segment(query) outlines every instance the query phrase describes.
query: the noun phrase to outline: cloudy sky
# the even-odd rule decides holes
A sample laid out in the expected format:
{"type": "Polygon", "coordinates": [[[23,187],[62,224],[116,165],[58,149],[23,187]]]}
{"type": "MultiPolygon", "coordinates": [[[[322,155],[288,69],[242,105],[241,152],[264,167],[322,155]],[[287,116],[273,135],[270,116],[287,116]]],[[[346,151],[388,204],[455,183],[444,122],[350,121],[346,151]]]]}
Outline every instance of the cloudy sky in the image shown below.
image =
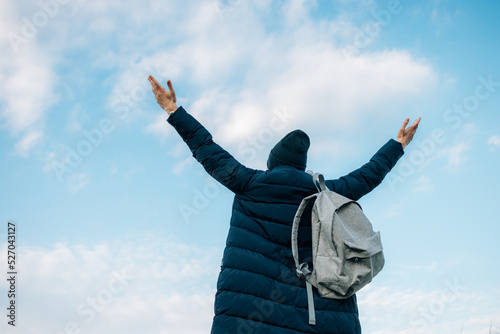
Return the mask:
{"type": "Polygon", "coordinates": [[[0,222],[1,277],[7,276],[7,223],[17,224],[17,327],[7,326],[8,282],[0,280],[1,333],[209,333],[216,282],[230,216],[232,193],[211,180],[191,156],[189,150],[166,121],[166,113],[157,105],[146,77],[152,73],[163,85],[171,78],[180,104],[206,126],[218,143],[248,167],[264,169],[269,149],[289,131],[300,128],[312,137],[308,169],[321,172],[328,178],[338,178],[363,164],[388,140],[394,137],[405,118],[423,117],[417,135],[402,159],[381,186],[360,201],[363,208],[383,237],[387,266],[373,282],[358,294],[363,333],[500,333],[499,241],[500,87],[499,1],[431,0],[420,1],[320,0],[231,0],[163,1],[0,0],[0,222]]]}

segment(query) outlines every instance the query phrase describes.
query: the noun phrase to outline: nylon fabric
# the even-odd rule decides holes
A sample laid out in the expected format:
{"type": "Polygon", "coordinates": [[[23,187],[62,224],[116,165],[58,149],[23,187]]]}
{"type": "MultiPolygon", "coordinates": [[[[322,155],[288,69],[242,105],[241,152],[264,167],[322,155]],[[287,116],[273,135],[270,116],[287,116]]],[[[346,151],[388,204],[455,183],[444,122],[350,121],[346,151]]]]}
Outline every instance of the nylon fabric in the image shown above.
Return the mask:
{"type": "MultiPolygon", "coordinates": [[[[356,295],[343,300],[322,299],[313,288],[316,319],[316,326],[308,324],[309,317],[306,284],[296,274],[290,239],[293,219],[302,199],[317,192],[310,174],[290,166],[279,166],[270,171],[251,169],[241,164],[229,153],[213,141],[209,132],[181,106],[175,113],[170,114],[168,121],[185,141],[194,157],[210,175],[235,194],[221,269],[217,282],[212,329],[211,334],[361,334],[356,295]]],[[[326,187],[356,201],[377,186],[403,154],[402,145],[391,139],[362,167],[340,178],[325,181],[326,187]]],[[[311,232],[310,219],[304,219],[298,231],[298,254],[306,261],[311,259],[311,232]]],[[[310,213],[310,208],[306,208],[304,215],[310,213]]]]}

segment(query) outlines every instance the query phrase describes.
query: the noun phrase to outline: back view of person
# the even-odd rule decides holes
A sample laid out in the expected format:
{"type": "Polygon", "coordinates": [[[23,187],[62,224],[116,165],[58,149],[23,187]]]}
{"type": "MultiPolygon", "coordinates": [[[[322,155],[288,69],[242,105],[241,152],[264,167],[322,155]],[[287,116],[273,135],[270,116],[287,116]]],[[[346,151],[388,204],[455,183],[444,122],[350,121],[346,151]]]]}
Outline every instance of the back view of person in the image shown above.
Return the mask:
{"type": "MultiPolygon", "coordinates": [[[[235,158],[213,141],[210,133],[182,107],[177,107],[175,93],[171,81],[167,82],[169,91],[163,88],[151,75],[150,80],[157,102],[169,115],[167,121],[172,125],[189,147],[195,159],[200,162],[209,174],[235,194],[230,225],[215,297],[215,313],[211,334],[290,334],[319,333],[324,334],[361,333],[356,295],[344,300],[322,299],[314,289],[314,303],[316,311],[316,326],[308,325],[308,307],[305,281],[296,276],[291,247],[291,229],[294,216],[302,199],[317,191],[311,176],[305,172],[310,141],[306,133],[300,130],[291,131],[271,150],[267,163],[267,171],[248,168],[238,162],[235,158]]],[[[390,139],[365,165],[343,177],[326,181],[327,188],[356,201],[374,189],[394,166],[404,153],[403,149],[412,139],[417,129],[420,119],[406,129],[410,119],[406,119],[397,136],[397,140],[390,139]]],[[[299,230],[299,250],[301,259],[310,258],[311,241],[310,222],[304,219],[299,230]]]]}

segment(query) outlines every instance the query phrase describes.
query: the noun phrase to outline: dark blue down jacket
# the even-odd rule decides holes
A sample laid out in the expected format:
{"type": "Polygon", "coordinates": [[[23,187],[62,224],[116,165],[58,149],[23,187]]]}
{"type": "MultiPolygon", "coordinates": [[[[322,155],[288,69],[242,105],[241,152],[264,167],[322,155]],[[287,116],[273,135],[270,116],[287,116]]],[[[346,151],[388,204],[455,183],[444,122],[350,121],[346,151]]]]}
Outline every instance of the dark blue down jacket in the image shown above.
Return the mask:
{"type": "MultiPolygon", "coordinates": [[[[212,334],[281,334],[321,333],[352,334],[361,332],[355,295],[345,300],[322,299],[314,288],[314,299],[317,323],[314,327],[308,324],[307,294],[304,281],[295,276],[295,267],[291,249],[291,225],[298,206],[303,198],[317,191],[309,174],[289,166],[279,166],[270,171],[250,169],[241,164],[226,151],[213,141],[209,132],[180,106],[168,119],[189,147],[194,156],[210,175],[235,194],[229,231],[220,274],[218,280],[212,334]]],[[[362,167],[339,179],[325,181],[329,189],[352,199],[357,200],[375,188],[403,154],[402,145],[391,139],[362,167]]],[[[299,230],[299,248],[301,252],[301,261],[310,255],[311,240],[310,221],[304,219],[299,230]]]]}

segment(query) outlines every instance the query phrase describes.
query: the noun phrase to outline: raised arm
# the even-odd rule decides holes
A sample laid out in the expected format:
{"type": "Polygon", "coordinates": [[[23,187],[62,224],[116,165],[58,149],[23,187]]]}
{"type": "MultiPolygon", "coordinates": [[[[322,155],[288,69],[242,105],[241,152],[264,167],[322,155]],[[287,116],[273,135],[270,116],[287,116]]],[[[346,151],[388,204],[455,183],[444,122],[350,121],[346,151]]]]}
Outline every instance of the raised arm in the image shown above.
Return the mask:
{"type": "Polygon", "coordinates": [[[411,142],[420,122],[420,118],[411,126],[406,128],[410,119],[405,120],[403,125],[400,129],[397,136],[397,140],[390,139],[370,160],[370,161],[358,169],[336,180],[327,180],[326,183],[329,188],[338,193],[354,200],[357,200],[368,193],[381,183],[384,178],[387,174],[395,165],[404,153],[404,148],[411,142]]]}
{"type": "Polygon", "coordinates": [[[152,88],[158,103],[161,107],[169,113],[168,121],[176,130],[192,152],[194,158],[203,165],[204,169],[213,177],[223,185],[235,193],[239,193],[243,192],[246,186],[256,171],[246,167],[238,162],[233,156],[213,141],[211,134],[192,115],[188,114],[183,107],[177,107],[175,94],[170,79],[167,83],[170,91],[166,91],[151,75],[149,79],[152,84],[152,88]]]}

